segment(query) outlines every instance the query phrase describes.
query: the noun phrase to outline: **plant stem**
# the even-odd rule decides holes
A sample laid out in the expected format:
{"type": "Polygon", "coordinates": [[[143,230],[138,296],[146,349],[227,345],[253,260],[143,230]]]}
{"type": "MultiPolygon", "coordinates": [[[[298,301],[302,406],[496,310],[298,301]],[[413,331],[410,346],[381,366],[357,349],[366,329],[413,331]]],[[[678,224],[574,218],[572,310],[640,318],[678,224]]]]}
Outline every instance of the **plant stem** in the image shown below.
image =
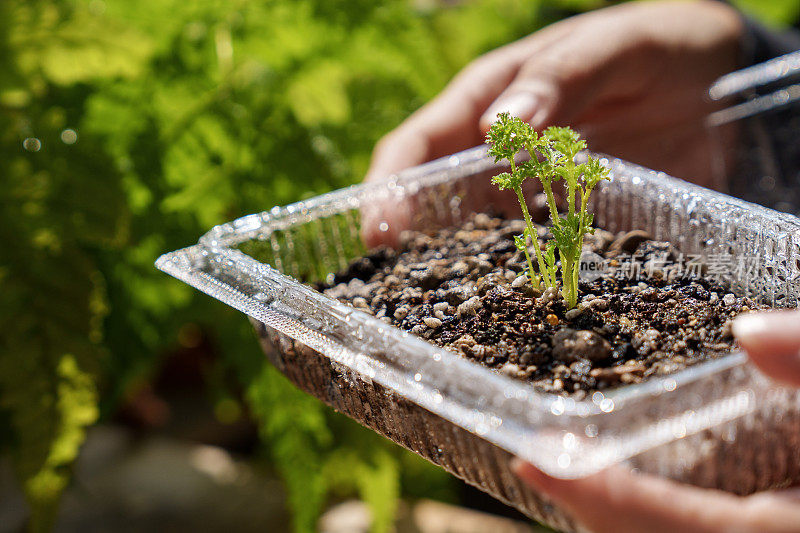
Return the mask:
{"type": "Polygon", "coordinates": [[[552,184],[548,181],[542,181],[544,191],[545,191],[550,213],[551,220],[553,224],[558,224],[560,219],[558,213],[556,204],[552,190],[552,184]]]}
{"type": "Polygon", "coordinates": [[[536,231],[534,227],[520,186],[513,189],[517,195],[530,236],[533,242],[539,268],[541,274],[544,282],[545,288],[549,288],[555,284],[551,279],[543,257],[541,251],[536,231]]]}
{"type": "Polygon", "coordinates": [[[536,288],[541,285],[541,281],[539,277],[535,274],[531,258],[526,246],[524,249],[524,252],[526,259],[528,267],[528,273],[530,281],[532,286],[536,288]]]}
{"type": "Polygon", "coordinates": [[[573,308],[577,303],[577,297],[579,281],[580,261],[580,255],[575,262],[573,266],[573,270],[572,274],[573,278],[572,289],[572,293],[570,299],[570,304],[569,309],[573,308]]]}
{"type": "MultiPolygon", "coordinates": [[[[588,205],[588,200],[592,191],[591,187],[581,188],[581,200],[580,231],[580,235],[577,248],[578,252],[577,262],[575,266],[574,281],[576,292],[579,280],[580,257],[582,254],[582,249],[585,237],[584,228],[586,224],[586,217],[588,205]]],[[[576,301],[577,299],[577,293],[576,295],[576,301]]]]}
{"type": "Polygon", "coordinates": [[[575,175],[575,165],[572,159],[567,158],[566,166],[570,175],[570,179],[566,180],[568,192],[568,211],[570,215],[574,215],[575,209],[575,185],[577,182],[577,178],[575,175]]]}
{"type": "Polygon", "coordinates": [[[572,309],[577,304],[577,293],[575,285],[575,279],[573,271],[576,263],[572,258],[562,256],[562,294],[565,304],[568,309],[572,309]]]}

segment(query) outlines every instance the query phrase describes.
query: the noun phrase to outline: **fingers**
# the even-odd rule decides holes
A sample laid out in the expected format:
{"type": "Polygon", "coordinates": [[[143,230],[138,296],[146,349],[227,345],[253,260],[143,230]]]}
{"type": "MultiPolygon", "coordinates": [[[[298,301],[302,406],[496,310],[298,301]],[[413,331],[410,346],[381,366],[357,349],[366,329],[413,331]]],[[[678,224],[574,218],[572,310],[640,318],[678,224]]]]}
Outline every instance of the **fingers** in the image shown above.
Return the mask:
{"type": "MultiPolygon", "coordinates": [[[[416,112],[397,128],[385,136],[376,146],[366,180],[382,179],[397,171],[483,143],[489,123],[481,117],[488,117],[487,108],[503,93],[509,94],[508,89],[522,67],[530,61],[532,56],[550,57],[545,51],[554,44],[562,40],[581,17],[577,17],[553,25],[516,42],[493,51],[476,60],[455,77],[441,94],[416,112]]],[[[524,118],[534,107],[521,100],[515,108],[509,109],[517,116],[524,118]]],[[[545,79],[540,94],[547,94],[549,85],[545,79]]],[[[525,76],[524,80],[531,80],[527,87],[534,83],[533,76],[525,76]]],[[[558,71],[561,66],[555,64],[554,71],[558,71]]],[[[573,57],[573,63],[579,62],[573,57]]]]}
{"type": "Polygon", "coordinates": [[[587,125],[627,107],[634,121],[625,121],[627,128],[657,130],[661,121],[683,121],[682,115],[701,116],[708,112],[708,105],[703,98],[709,83],[718,76],[735,68],[741,23],[735,11],[726,6],[718,7],[716,2],[647,2],[621,5],[581,15],[547,28],[548,36],[542,36],[514,79],[481,117],[480,124],[485,131],[500,112],[505,111],[529,121],[537,128],[558,124],[587,125]]]}
{"type": "MultiPolygon", "coordinates": [[[[483,134],[478,127],[479,118],[486,108],[511,81],[525,57],[518,42],[485,55],[474,62],[457,76],[440,95],[415,113],[400,126],[382,139],[375,148],[365,181],[381,180],[404,169],[483,143],[483,134]]],[[[382,244],[394,247],[398,245],[400,232],[410,228],[415,208],[410,200],[406,199],[398,202],[384,202],[362,210],[362,237],[366,245],[370,247],[382,244]]]]}
{"type": "MultiPolygon", "coordinates": [[[[400,236],[403,231],[412,229],[427,230],[433,229],[436,224],[424,219],[423,215],[446,220],[446,214],[437,212],[430,204],[430,197],[426,200],[415,195],[405,197],[397,197],[375,202],[361,208],[361,235],[365,245],[369,248],[381,245],[397,248],[400,242],[400,236]]],[[[490,182],[490,178],[497,171],[488,170],[471,176],[459,181],[460,197],[459,211],[464,214],[488,210],[499,215],[507,217],[520,217],[521,213],[517,198],[514,192],[507,190],[500,190],[490,182]]],[[[536,202],[542,198],[536,195],[541,192],[541,183],[531,180],[522,185],[525,196],[533,201],[528,205],[531,215],[536,222],[543,222],[548,215],[546,204],[536,202]]]]}
{"type": "Polygon", "coordinates": [[[795,385],[800,387],[800,311],[795,310],[748,314],[738,317],[733,323],[733,332],[742,348],[747,352],[753,362],[766,374],[777,380],[795,385]]]}
{"type": "Polygon", "coordinates": [[[478,128],[478,119],[488,106],[512,80],[524,57],[519,51],[519,45],[510,45],[492,52],[474,62],[457,76],[439,96],[416,112],[400,126],[385,137],[376,146],[366,180],[370,181],[384,178],[403,169],[483,143],[483,134],[478,128]]]}
{"type": "MultiPolygon", "coordinates": [[[[491,53],[476,61],[453,80],[443,93],[415,113],[399,127],[387,135],[376,145],[365,181],[375,181],[384,179],[404,169],[481,144],[484,138],[477,126],[479,116],[514,75],[522,59],[512,45],[491,53]]],[[[368,247],[384,244],[393,247],[398,247],[400,232],[410,228],[415,209],[410,199],[404,199],[397,202],[386,201],[362,210],[362,238],[368,247]]]]}
{"type": "MultiPolygon", "coordinates": [[[[739,17],[709,2],[656,2],[627,4],[588,13],[554,24],[522,40],[485,55],[460,73],[438,97],[415,113],[376,145],[366,181],[378,180],[409,167],[482,143],[484,133],[500,111],[507,111],[541,128],[553,124],[573,124],[588,140],[593,149],[631,157],[633,161],[665,169],[709,186],[714,176],[706,147],[694,141],[697,132],[687,132],[690,150],[681,150],[677,159],[653,133],[694,124],[707,112],[701,97],[710,80],[728,69],[735,58],[736,27],[726,19],[739,17]],[[686,169],[671,166],[674,159],[685,163],[686,169]]],[[[369,242],[394,243],[403,224],[395,223],[397,206],[376,206],[390,230],[382,231],[369,227],[364,232],[369,242]]],[[[364,226],[374,225],[377,217],[363,217],[364,226]]],[[[679,148],[676,137],[668,137],[675,149],[679,148]]]]}
{"type": "Polygon", "coordinates": [[[508,112],[531,123],[537,129],[552,124],[570,123],[594,102],[610,95],[620,100],[638,92],[651,78],[645,62],[648,54],[645,46],[637,41],[630,29],[626,29],[627,19],[618,15],[628,9],[610,8],[575,17],[554,25],[542,31],[538,41],[520,43],[528,48],[528,57],[513,80],[480,118],[481,129],[487,130],[499,112],[508,112]]]}
{"type": "Polygon", "coordinates": [[[800,521],[800,505],[796,500],[769,493],[743,498],[722,492],[685,486],[670,481],[649,476],[633,474],[621,468],[612,468],[584,479],[574,480],[559,480],[546,475],[531,465],[520,462],[514,469],[522,479],[572,515],[582,525],[590,531],[597,533],[613,532],[622,533],[647,531],[652,533],[681,531],[702,532],[732,531],[747,532],[795,532],[800,521]]]}
{"type": "Polygon", "coordinates": [[[506,112],[531,124],[537,129],[541,129],[544,125],[552,121],[553,111],[559,103],[561,94],[559,85],[552,79],[544,79],[533,74],[527,74],[518,77],[490,106],[479,119],[479,126],[482,132],[487,131],[500,113],[506,112]]]}
{"type": "Polygon", "coordinates": [[[374,148],[370,165],[365,178],[367,182],[385,179],[401,170],[421,164],[429,160],[430,146],[430,140],[422,134],[415,134],[414,129],[404,125],[381,139],[374,148]]]}
{"type": "MultiPolygon", "coordinates": [[[[480,144],[484,141],[484,135],[499,111],[507,111],[525,120],[530,120],[536,111],[549,109],[559,96],[558,92],[566,83],[555,84],[550,78],[538,74],[547,72],[560,73],[567,70],[561,60],[565,54],[569,55],[576,46],[568,43],[561,53],[551,53],[551,48],[572,33],[573,29],[586,15],[558,23],[537,32],[524,39],[493,51],[476,60],[460,73],[439,96],[416,112],[411,117],[381,140],[376,147],[366,180],[381,179],[400,170],[480,144]],[[542,56],[542,66],[537,68],[528,64],[542,56]],[[528,71],[525,76],[517,76],[523,65],[528,71]],[[487,111],[493,102],[495,109],[487,111]]],[[[577,57],[570,57],[570,62],[577,67],[583,62],[577,57]]],[[[581,67],[584,71],[593,68],[590,60],[590,65],[581,67]]],[[[584,36],[581,43],[589,38],[584,36]]]]}
{"type": "Polygon", "coordinates": [[[387,199],[372,203],[361,208],[361,227],[360,232],[362,240],[368,249],[381,245],[398,248],[400,243],[400,236],[402,232],[413,227],[413,214],[416,209],[416,203],[413,198],[401,198],[387,199]]]}

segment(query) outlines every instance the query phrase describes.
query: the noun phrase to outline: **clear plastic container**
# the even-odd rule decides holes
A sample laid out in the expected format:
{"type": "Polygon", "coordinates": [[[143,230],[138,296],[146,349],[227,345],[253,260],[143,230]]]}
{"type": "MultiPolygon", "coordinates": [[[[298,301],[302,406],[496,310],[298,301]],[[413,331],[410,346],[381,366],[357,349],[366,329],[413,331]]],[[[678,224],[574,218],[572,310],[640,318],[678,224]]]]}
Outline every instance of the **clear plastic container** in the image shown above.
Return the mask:
{"type": "MultiPolygon", "coordinates": [[[[800,392],[779,386],[761,375],[740,352],[697,365],[672,375],[596,394],[582,401],[536,392],[530,385],[502,375],[320,294],[302,282],[325,277],[365,251],[360,228],[361,214],[382,205],[414,205],[415,216],[406,221],[411,227],[428,228],[458,223],[470,210],[468,191],[498,168],[485,157],[485,148],[477,148],[405,171],[387,183],[359,185],[284,207],[250,215],[214,228],[194,246],[161,256],[157,267],[252,317],[270,359],[295,383],[339,410],[535,518],[563,529],[575,529],[569,519],[522,485],[509,471],[510,456],[520,456],[554,477],[569,478],[585,476],[622,461],[641,471],[743,494],[800,481],[800,392]],[[259,249],[259,261],[242,250],[259,249]]],[[[731,268],[724,278],[734,293],[746,294],[779,307],[796,307],[800,291],[800,220],[615,159],[606,159],[614,179],[600,185],[592,198],[596,224],[611,231],[645,229],[657,239],[672,241],[684,254],[696,254],[705,259],[719,254],[752,259],[747,269],[731,268]]]]}

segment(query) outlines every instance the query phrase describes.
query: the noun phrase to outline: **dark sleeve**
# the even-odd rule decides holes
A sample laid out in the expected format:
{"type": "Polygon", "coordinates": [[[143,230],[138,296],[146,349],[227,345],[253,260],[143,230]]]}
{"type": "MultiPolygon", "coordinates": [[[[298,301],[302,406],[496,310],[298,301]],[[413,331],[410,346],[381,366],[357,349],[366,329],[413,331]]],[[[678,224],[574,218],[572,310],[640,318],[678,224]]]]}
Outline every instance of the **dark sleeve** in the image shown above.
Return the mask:
{"type": "MultiPolygon", "coordinates": [[[[734,195],[778,210],[800,215],[800,113],[800,101],[788,106],[741,121],[740,136],[736,167],[733,173],[729,173],[729,192],[734,195]]],[[[793,28],[781,31],[769,29],[743,14],[745,26],[741,49],[741,68],[752,66],[786,54],[800,50],[800,30],[793,28]]],[[[782,80],[759,88],[742,95],[745,100],[763,96],[799,83],[800,75],[790,75],[782,80]]]]}
{"type": "Polygon", "coordinates": [[[750,66],[800,49],[800,30],[795,28],[779,31],[768,29],[748,16],[743,16],[745,27],[742,43],[742,67],[750,66]]]}

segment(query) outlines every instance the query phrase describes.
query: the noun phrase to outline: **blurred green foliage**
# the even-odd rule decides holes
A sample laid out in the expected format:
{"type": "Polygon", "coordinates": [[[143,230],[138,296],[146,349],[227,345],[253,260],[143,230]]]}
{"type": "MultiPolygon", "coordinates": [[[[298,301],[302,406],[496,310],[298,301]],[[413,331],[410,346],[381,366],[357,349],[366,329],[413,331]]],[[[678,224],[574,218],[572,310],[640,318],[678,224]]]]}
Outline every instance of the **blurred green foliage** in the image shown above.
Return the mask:
{"type": "Polygon", "coordinates": [[[732,3],[744,12],[762,22],[768,25],[779,28],[787,26],[797,21],[800,16],[800,3],[796,0],[732,0],[732,3]]]}
{"type": "Polygon", "coordinates": [[[216,223],[356,182],[365,170],[373,143],[431,96],[471,57],[536,28],[538,5],[524,0],[483,1],[455,7],[409,2],[336,1],[186,2],[174,0],[8,1],[0,3],[0,155],[2,170],[0,233],[2,240],[0,323],[3,331],[0,358],[0,440],[13,457],[32,510],[31,530],[48,529],[86,428],[153,372],[161,355],[177,344],[178,332],[188,323],[201,324],[215,339],[227,363],[239,376],[270,457],[285,479],[298,530],[309,531],[329,494],[357,492],[373,506],[379,531],[388,528],[401,482],[401,470],[434,491],[447,485],[445,477],[375,435],[338,416],[292,386],[266,363],[244,317],[153,269],[158,254],[187,245],[216,223]]]}
{"type": "MultiPolygon", "coordinates": [[[[339,416],[296,389],[266,363],[243,316],[153,269],[157,255],[192,243],[213,224],[359,181],[376,140],[436,93],[468,60],[573,11],[603,5],[600,0],[479,0],[459,2],[428,0],[242,0],[186,2],[175,0],[6,0],[0,3],[0,375],[0,447],[12,456],[31,509],[30,530],[45,531],[53,524],[58,502],[86,429],[152,373],[186,324],[200,324],[220,347],[226,365],[238,375],[251,409],[258,419],[267,455],[286,480],[297,531],[309,531],[329,495],[356,492],[372,505],[378,531],[388,530],[397,494],[446,493],[448,480],[442,473],[339,416]]],[[[797,3],[784,2],[785,6],[765,11],[772,21],[791,14],[797,3]]]]}

